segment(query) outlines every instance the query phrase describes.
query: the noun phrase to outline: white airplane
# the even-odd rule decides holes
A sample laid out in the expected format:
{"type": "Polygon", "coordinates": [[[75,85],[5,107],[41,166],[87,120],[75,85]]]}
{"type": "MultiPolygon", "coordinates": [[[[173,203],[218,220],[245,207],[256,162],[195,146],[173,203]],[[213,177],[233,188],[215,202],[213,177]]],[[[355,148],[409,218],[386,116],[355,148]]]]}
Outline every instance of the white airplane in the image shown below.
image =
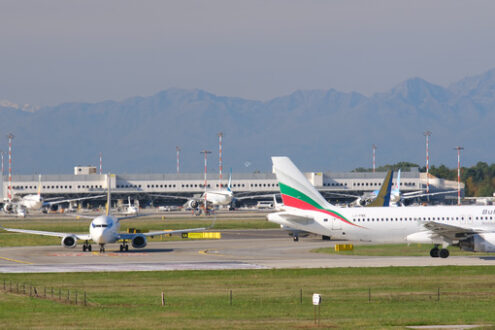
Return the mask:
{"type": "Polygon", "coordinates": [[[234,195],[231,189],[231,176],[230,174],[227,187],[219,189],[213,190],[207,190],[199,197],[188,197],[169,195],[154,195],[152,196],[168,198],[187,200],[185,204],[188,207],[197,211],[202,207],[207,208],[211,206],[222,206],[231,205],[234,199],[234,195]]]}
{"type": "Polygon", "coordinates": [[[98,216],[91,221],[89,228],[89,234],[81,234],[30,230],[0,227],[0,228],[10,232],[14,232],[38,235],[61,237],[61,246],[68,248],[75,248],[78,240],[84,241],[82,251],[92,251],[90,241],[92,241],[100,246],[100,252],[105,252],[105,244],[114,243],[121,240],[120,251],[128,251],[129,247],[127,243],[129,240],[133,248],[144,248],[147,244],[147,237],[151,237],[166,234],[176,234],[190,232],[203,231],[208,228],[200,228],[164,231],[157,231],[145,233],[119,233],[120,227],[120,221],[125,219],[134,218],[137,216],[129,217],[124,217],[118,218],[110,215],[111,195],[108,189],[107,200],[106,214],[98,216]]]}
{"type": "Polygon", "coordinates": [[[3,202],[2,210],[8,214],[12,214],[17,216],[24,217],[28,214],[28,211],[39,210],[44,207],[51,207],[62,203],[92,199],[103,197],[104,195],[93,196],[78,198],[68,199],[64,199],[60,200],[60,198],[45,200],[41,195],[41,174],[39,177],[39,182],[37,194],[32,194],[26,195],[20,198],[16,197],[8,199],[3,202]]]}
{"type": "Polygon", "coordinates": [[[132,204],[131,205],[131,200],[129,195],[128,198],[128,205],[125,211],[125,214],[130,215],[138,215],[139,211],[138,207],[136,205],[132,204]]]}
{"type": "Polygon", "coordinates": [[[454,246],[466,251],[481,252],[495,252],[495,206],[454,206],[404,207],[340,208],[328,203],[297,168],[288,157],[272,157],[273,167],[276,174],[285,210],[267,215],[268,220],[286,227],[339,239],[392,244],[397,243],[407,243],[434,244],[429,254],[433,257],[447,258],[449,254],[447,247],[454,246]]]}

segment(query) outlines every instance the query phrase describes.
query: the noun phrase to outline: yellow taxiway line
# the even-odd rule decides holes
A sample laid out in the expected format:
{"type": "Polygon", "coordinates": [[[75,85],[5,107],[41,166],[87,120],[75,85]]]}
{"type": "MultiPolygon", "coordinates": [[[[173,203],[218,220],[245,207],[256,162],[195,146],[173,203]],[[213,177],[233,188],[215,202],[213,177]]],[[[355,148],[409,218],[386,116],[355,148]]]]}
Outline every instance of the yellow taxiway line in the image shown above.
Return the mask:
{"type": "Polygon", "coordinates": [[[17,260],[9,258],[4,257],[0,257],[0,259],[2,259],[13,262],[25,264],[32,264],[34,263],[23,261],[17,260]]]}

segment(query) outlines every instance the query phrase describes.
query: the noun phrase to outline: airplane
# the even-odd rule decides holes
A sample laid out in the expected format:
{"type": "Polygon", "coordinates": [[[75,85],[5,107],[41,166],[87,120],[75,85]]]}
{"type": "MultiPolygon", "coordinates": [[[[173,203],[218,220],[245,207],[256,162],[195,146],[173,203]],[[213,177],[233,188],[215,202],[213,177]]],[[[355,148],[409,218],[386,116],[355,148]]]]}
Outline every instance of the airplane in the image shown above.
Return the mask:
{"type": "Polygon", "coordinates": [[[232,210],[236,201],[256,197],[266,196],[267,195],[251,196],[235,197],[233,192],[231,188],[231,181],[232,175],[230,172],[228,184],[226,188],[217,189],[213,190],[207,190],[199,197],[189,197],[169,195],[153,195],[151,196],[166,198],[187,200],[185,204],[187,208],[188,207],[194,210],[196,214],[200,214],[200,209],[203,208],[208,212],[208,208],[212,206],[225,206],[229,205],[232,210]]]}
{"type": "Polygon", "coordinates": [[[128,215],[138,215],[139,211],[138,207],[136,206],[137,205],[131,204],[131,200],[129,195],[128,198],[128,206],[126,207],[125,214],[128,215]]]}
{"type": "MultiPolygon", "coordinates": [[[[16,197],[9,199],[7,199],[3,202],[2,209],[5,213],[11,215],[15,215],[19,217],[26,217],[28,211],[39,210],[43,208],[51,208],[56,205],[63,203],[91,199],[99,198],[105,196],[105,195],[92,196],[79,198],[68,199],[64,199],[60,200],[60,198],[51,199],[45,200],[41,195],[41,174],[39,177],[39,182],[37,194],[32,194],[26,195],[20,198],[16,197]]],[[[12,193],[9,194],[12,196],[12,193]]]]}
{"type": "Polygon", "coordinates": [[[430,251],[430,257],[448,258],[449,254],[448,246],[458,247],[462,250],[476,252],[495,252],[495,206],[418,206],[402,207],[340,208],[329,203],[311,184],[288,157],[272,157],[273,167],[277,178],[284,205],[284,211],[267,214],[267,220],[291,228],[316,234],[329,236],[334,239],[338,239],[387,244],[407,243],[430,244],[435,245],[430,251]]]}
{"type": "Polygon", "coordinates": [[[156,231],[145,233],[119,233],[121,220],[132,218],[136,218],[138,216],[122,217],[118,218],[110,215],[111,195],[110,188],[108,188],[107,195],[106,215],[100,215],[92,219],[89,228],[89,234],[82,234],[42,231],[0,227],[0,228],[9,232],[13,232],[58,237],[62,237],[61,245],[66,248],[75,248],[78,240],[85,241],[82,248],[83,252],[88,251],[92,251],[92,247],[89,241],[92,241],[100,246],[100,253],[105,252],[105,244],[114,243],[121,240],[120,251],[128,251],[129,247],[127,242],[130,241],[133,248],[144,248],[147,244],[147,237],[151,237],[166,234],[176,234],[200,231],[206,230],[208,228],[199,228],[163,231],[156,231]]]}
{"type": "MultiPolygon", "coordinates": [[[[372,201],[368,203],[365,207],[388,207],[390,203],[390,197],[391,189],[393,174],[393,170],[388,170],[387,174],[377,195],[372,201]]],[[[281,225],[281,228],[289,232],[289,236],[291,236],[295,242],[299,241],[299,236],[305,237],[309,235],[309,232],[305,231],[299,230],[285,226],[286,225],[281,225]]],[[[280,211],[284,209],[284,203],[277,203],[276,195],[273,195],[273,204],[276,210],[280,211]]],[[[326,235],[322,235],[322,239],[327,240],[331,238],[326,235]]]]}

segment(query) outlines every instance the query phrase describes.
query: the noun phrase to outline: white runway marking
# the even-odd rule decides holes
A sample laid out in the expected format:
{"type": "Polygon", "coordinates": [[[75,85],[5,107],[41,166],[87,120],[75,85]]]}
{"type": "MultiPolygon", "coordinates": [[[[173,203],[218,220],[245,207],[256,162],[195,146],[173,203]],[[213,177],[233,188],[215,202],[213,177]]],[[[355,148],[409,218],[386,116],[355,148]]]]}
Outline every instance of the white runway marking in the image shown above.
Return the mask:
{"type": "Polygon", "coordinates": [[[199,262],[197,263],[137,263],[115,264],[49,264],[43,265],[39,264],[33,265],[12,265],[0,266],[0,273],[27,273],[80,272],[101,272],[106,271],[110,272],[131,271],[162,271],[185,270],[218,270],[241,269],[265,269],[269,267],[239,262],[199,262]]]}

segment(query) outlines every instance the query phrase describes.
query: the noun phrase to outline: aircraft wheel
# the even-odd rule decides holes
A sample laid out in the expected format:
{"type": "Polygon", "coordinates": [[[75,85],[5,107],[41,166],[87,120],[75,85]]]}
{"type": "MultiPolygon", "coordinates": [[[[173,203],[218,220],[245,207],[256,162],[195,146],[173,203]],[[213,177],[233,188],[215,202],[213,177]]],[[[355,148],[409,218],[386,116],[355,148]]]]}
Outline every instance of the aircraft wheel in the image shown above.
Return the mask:
{"type": "Polygon", "coordinates": [[[89,245],[88,244],[87,251],[91,252],[92,251],[92,247],[93,246],[89,245]]]}
{"type": "Polygon", "coordinates": [[[82,249],[84,253],[85,251],[86,253],[86,245],[83,245],[82,249]]]}
{"type": "Polygon", "coordinates": [[[430,256],[436,258],[434,257],[439,257],[439,249],[436,247],[435,247],[431,249],[430,252],[430,256]]]}
{"type": "Polygon", "coordinates": [[[125,252],[128,252],[129,248],[128,244],[127,246],[126,244],[124,250],[125,248],[125,252]]]}
{"type": "Polygon", "coordinates": [[[120,245],[120,252],[123,252],[124,248],[124,246],[122,245],[120,245]]]}
{"type": "Polygon", "coordinates": [[[299,236],[295,234],[293,236],[293,240],[294,242],[298,242],[299,240],[299,236]]]}
{"type": "Polygon", "coordinates": [[[449,255],[449,250],[447,249],[441,249],[439,252],[439,256],[442,258],[447,258],[449,255]]]}

